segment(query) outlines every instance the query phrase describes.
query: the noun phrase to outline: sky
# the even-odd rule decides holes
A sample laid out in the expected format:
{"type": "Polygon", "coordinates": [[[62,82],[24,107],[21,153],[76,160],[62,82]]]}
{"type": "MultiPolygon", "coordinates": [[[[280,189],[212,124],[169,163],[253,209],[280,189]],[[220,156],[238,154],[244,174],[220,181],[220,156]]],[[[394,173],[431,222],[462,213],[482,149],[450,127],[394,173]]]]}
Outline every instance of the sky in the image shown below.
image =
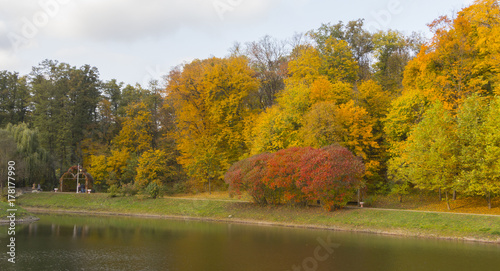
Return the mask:
{"type": "Polygon", "coordinates": [[[0,0],[0,70],[16,71],[23,75],[30,73],[32,67],[37,65],[45,59],[57,60],[78,67],[87,64],[98,68],[101,80],[115,79],[126,84],[140,84],[144,86],[152,79],[159,79],[176,66],[197,59],[204,59],[212,56],[226,57],[236,41],[242,44],[260,40],[265,34],[280,40],[290,39],[297,33],[303,33],[319,27],[324,23],[364,19],[365,26],[370,32],[392,29],[408,34],[419,32],[430,39],[431,35],[426,25],[441,15],[452,15],[473,3],[473,0],[285,0],[77,0],[0,0]]]}

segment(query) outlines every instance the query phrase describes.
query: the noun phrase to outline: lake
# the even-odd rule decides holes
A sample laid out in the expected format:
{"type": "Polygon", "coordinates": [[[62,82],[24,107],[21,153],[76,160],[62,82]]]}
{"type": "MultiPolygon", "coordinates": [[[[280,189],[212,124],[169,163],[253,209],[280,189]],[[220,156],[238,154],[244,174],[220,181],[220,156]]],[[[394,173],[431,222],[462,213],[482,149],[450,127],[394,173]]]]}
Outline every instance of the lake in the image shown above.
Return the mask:
{"type": "Polygon", "coordinates": [[[0,226],[0,270],[186,270],[212,270],[216,271],[255,270],[336,270],[340,271],[373,270],[482,270],[500,270],[500,245],[429,239],[408,238],[357,233],[237,224],[233,224],[184,220],[171,220],[131,217],[62,215],[58,214],[43,215],[39,213],[40,221],[31,224],[18,225],[16,233],[16,264],[7,262],[7,226],[0,226]]]}

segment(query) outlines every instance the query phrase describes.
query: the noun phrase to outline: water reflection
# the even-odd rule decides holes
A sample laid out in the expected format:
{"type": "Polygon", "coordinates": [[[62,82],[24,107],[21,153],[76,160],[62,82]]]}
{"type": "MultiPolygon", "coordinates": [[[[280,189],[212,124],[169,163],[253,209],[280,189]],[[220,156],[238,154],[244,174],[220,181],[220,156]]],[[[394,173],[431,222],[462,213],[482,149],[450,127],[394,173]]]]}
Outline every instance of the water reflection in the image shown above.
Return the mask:
{"type": "MultiPolygon", "coordinates": [[[[19,229],[16,236],[18,256],[15,266],[8,263],[4,254],[0,254],[0,270],[221,270],[350,270],[497,270],[500,265],[500,246],[495,245],[381,236],[365,234],[234,224],[118,217],[92,217],[57,215],[40,215],[41,220],[19,229]]],[[[0,237],[3,243],[6,235],[5,227],[0,227],[0,237]]]]}

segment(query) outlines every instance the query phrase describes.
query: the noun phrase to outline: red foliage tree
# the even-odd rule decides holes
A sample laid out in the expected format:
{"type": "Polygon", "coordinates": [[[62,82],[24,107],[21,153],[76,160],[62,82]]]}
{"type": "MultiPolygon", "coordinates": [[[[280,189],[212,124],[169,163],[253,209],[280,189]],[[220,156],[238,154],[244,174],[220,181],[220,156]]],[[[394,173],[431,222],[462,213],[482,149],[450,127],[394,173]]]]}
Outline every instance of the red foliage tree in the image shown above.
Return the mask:
{"type": "Polygon", "coordinates": [[[267,170],[267,162],[272,155],[268,153],[263,153],[240,161],[232,165],[226,173],[224,178],[225,182],[230,185],[230,189],[241,195],[241,191],[246,191],[251,195],[255,202],[261,205],[267,204],[266,198],[270,198],[271,191],[262,181],[267,170]]]}
{"type": "Polygon", "coordinates": [[[330,211],[341,208],[346,205],[347,201],[352,197],[357,189],[362,186],[361,178],[364,173],[364,166],[360,157],[356,157],[347,149],[338,145],[333,145],[318,149],[307,147],[297,147],[281,150],[274,154],[264,153],[235,163],[228,171],[225,176],[225,181],[229,184],[231,189],[239,194],[243,191],[249,192],[255,202],[264,205],[268,203],[277,205],[283,202],[291,204],[305,204],[309,200],[320,200],[324,208],[330,211]]]}
{"type": "Polygon", "coordinates": [[[284,149],[277,152],[269,159],[267,166],[267,171],[264,175],[263,181],[266,186],[273,191],[270,202],[274,204],[279,204],[281,200],[283,200],[288,203],[297,203],[306,204],[306,198],[300,187],[300,167],[298,167],[304,156],[315,150],[310,147],[291,147],[293,148],[284,149]]]}
{"type": "Polygon", "coordinates": [[[316,149],[309,152],[301,159],[301,163],[297,165],[300,170],[300,179],[302,191],[309,200],[319,199],[325,209],[330,211],[344,207],[357,189],[362,186],[361,178],[364,173],[364,166],[360,158],[355,156],[347,149],[338,145],[332,145],[320,149],[316,149]]]}

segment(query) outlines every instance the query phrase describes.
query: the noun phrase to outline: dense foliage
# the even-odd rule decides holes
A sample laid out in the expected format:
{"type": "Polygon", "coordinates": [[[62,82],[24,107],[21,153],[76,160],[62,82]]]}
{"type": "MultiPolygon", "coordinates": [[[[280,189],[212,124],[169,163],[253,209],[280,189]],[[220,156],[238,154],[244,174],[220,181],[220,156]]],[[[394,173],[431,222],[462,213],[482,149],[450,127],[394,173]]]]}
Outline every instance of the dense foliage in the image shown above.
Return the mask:
{"type": "MultiPolygon", "coordinates": [[[[334,202],[342,202],[342,192],[336,195],[312,178],[307,181],[296,170],[296,165],[321,179],[320,172],[299,161],[318,151],[316,159],[338,155],[338,147],[325,147],[338,144],[360,158],[366,169],[361,179],[370,193],[396,193],[402,198],[412,187],[443,191],[447,197],[450,191],[490,198],[500,194],[498,111],[500,90],[500,10],[498,2],[493,0],[477,0],[450,18],[444,15],[428,25],[434,36],[428,42],[416,34],[406,35],[393,29],[371,33],[365,29],[363,20],[325,24],[287,42],[267,36],[258,41],[234,46],[227,57],[196,60],[175,67],[165,77],[165,86],[153,80],[148,86],[126,86],[116,80],[101,81],[97,68],[87,65],[76,67],[50,60],[42,61],[29,75],[21,76],[17,72],[0,71],[0,125],[2,160],[15,159],[19,163],[22,183],[38,182],[50,189],[58,185],[58,179],[69,166],[83,164],[95,178],[96,188],[106,190],[109,186],[146,188],[153,182],[162,188],[180,187],[184,190],[225,189],[224,176],[233,163],[239,170],[230,170],[225,177],[240,180],[231,184],[235,190],[249,191],[257,203],[302,202],[311,198],[339,198],[334,202]]],[[[342,191],[336,183],[332,188],[342,191]]]]}
{"type": "Polygon", "coordinates": [[[325,209],[330,210],[341,208],[352,198],[357,189],[361,188],[363,183],[361,178],[364,172],[364,166],[360,158],[355,156],[345,148],[338,145],[333,145],[317,149],[309,147],[294,147],[282,150],[272,154],[264,153],[242,160],[232,165],[225,175],[225,180],[233,191],[239,194],[245,191],[251,195],[256,203],[263,205],[268,204],[276,205],[282,203],[303,205],[310,201],[319,200],[325,209]]]}

